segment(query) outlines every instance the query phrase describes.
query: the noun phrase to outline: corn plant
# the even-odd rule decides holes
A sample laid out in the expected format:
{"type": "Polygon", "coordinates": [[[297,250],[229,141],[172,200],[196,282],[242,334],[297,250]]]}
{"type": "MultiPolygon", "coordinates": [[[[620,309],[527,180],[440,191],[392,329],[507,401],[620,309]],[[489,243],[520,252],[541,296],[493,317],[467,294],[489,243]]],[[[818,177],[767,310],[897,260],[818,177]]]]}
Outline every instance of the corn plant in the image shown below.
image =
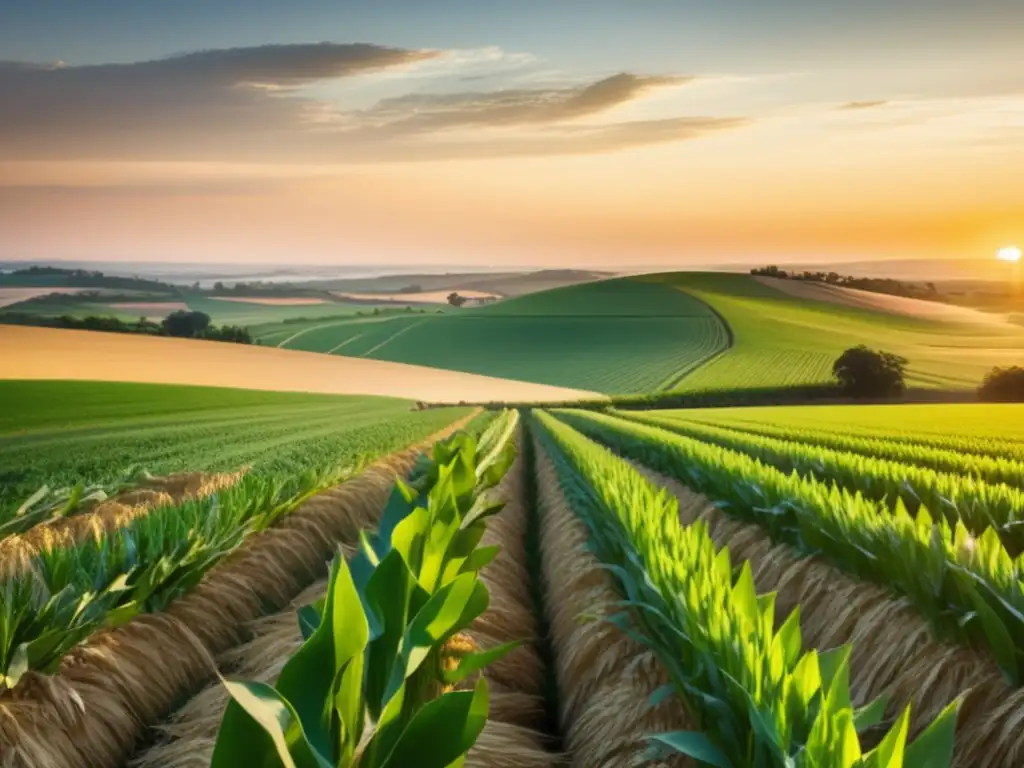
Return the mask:
{"type": "Polygon", "coordinates": [[[646,413],[629,415],[630,419],[744,453],[787,473],[794,471],[862,494],[868,498],[887,502],[891,506],[900,500],[912,514],[923,507],[934,513],[942,513],[953,526],[960,519],[971,533],[982,534],[990,527],[996,530],[1011,555],[1018,555],[1024,547],[1024,490],[999,483],[990,483],[974,478],[830,448],[741,431],[732,428],[666,418],[646,413]]]}
{"type": "Polygon", "coordinates": [[[545,413],[539,413],[536,419],[570,505],[588,526],[594,551],[619,582],[627,611],[612,620],[656,653],[668,672],[672,687],[693,717],[698,730],[651,735],[653,758],[666,752],[682,753],[701,763],[726,768],[758,766],[841,768],[877,767],[945,768],[951,761],[957,704],[953,702],[915,742],[906,746],[909,706],[874,749],[863,751],[857,731],[879,724],[885,708],[884,699],[854,711],[849,694],[849,646],[822,653],[802,650],[798,608],[775,631],[775,594],[757,595],[749,562],[744,564],[736,579],[727,548],[717,551],[704,523],[681,526],[677,502],[645,481],[632,467],[545,413]]]}
{"type": "Polygon", "coordinates": [[[558,418],[629,457],[676,478],[715,501],[725,512],[762,527],[772,538],[810,556],[819,555],[851,575],[889,587],[904,597],[931,622],[940,636],[987,648],[1010,680],[1019,684],[1024,666],[1024,599],[1021,559],[1009,557],[994,529],[973,536],[959,520],[952,526],[942,515],[934,519],[923,506],[913,517],[899,501],[892,510],[863,496],[795,474],[787,475],[743,454],[654,427],[599,414],[560,410],[558,418]]]}
{"type": "Polygon", "coordinates": [[[244,765],[314,767],[396,768],[413,765],[439,768],[459,764],[485,726],[488,710],[488,688],[480,670],[515,646],[478,650],[465,631],[488,606],[488,593],[478,574],[498,553],[495,547],[478,547],[488,518],[502,507],[486,496],[514,460],[514,447],[507,440],[494,445],[487,467],[478,473],[477,441],[465,432],[435,447],[433,461],[417,473],[413,484],[397,482],[376,535],[362,537],[360,548],[349,563],[337,556],[333,562],[327,596],[321,603],[301,609],[298,619],[306,642],[286,664],[275,685],[224,681],[231,697],[218,733],[211,768],[244,765]],[[478,678],[469,690],[456,689],[474,676],[478,678]]]}

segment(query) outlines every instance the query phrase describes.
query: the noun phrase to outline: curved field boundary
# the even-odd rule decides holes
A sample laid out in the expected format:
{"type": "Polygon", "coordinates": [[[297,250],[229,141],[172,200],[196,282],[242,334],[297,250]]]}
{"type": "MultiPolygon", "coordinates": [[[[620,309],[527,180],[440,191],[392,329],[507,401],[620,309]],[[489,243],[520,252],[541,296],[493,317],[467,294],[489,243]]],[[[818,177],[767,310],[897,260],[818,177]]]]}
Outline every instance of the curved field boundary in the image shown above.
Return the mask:
{"type": "Polygon", "coordinates": [[[680,292],[684,293],[697,302],[704,305],[719,323],[726,336],[726,345],[709,356],[684,369],[681,373],[668,380],[657,389],[660,391],[669,391],[679,386],[689,376],[698,370],[707,366],[725,355],[734,348],[736,341],[735,333],[724,315],[711,304],[699,296],[680,288],[680,292]]]}

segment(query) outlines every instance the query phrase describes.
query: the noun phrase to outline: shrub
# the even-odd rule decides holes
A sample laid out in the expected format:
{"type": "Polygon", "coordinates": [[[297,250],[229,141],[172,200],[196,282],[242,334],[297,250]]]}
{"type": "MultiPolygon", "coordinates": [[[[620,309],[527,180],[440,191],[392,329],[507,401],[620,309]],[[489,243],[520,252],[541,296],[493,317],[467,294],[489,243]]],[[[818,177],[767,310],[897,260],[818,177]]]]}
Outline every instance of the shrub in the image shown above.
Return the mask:
{"type": "Polygon", "coordinates": [[[997,367],[988,373],[978,390],[979,400],[993,402],[1024,402],[1024,368],[1017,366],[1003,368],[997,367]]]}
{"type": "Polygon", "coordinates": [[[895,354],[872,350],[862,344],[846,350],[836,361],[833,366],[833,374],[846,394],[856,397],[883,397],[901,394],[905,389],[905,370],[908,360],[895,354]]]}

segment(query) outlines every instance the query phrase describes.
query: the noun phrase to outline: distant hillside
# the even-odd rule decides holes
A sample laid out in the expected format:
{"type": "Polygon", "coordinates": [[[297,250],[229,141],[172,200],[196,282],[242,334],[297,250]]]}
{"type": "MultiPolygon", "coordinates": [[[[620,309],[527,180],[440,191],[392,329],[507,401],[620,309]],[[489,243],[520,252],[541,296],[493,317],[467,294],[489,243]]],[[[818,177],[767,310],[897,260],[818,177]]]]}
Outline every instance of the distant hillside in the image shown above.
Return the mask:
{"type": "Polygon", "coordinates": [[[723,389],[820,383],[831,380],[831,364],[845,348],[863,343],[908,357],[911,385],[944,388],[974,388],[993,366],[1018,364],[1024,354],[1024,328],[1007,323],[963,322],[954,307],[945,319],[936,315],[920,316],[837,300],[823,292],[819,295],[796,296],[747,275],[716,273],[668,273],[637,278],[670,286],[706,301],[724,318],[734,335],[734,347],[684,379],[684,389],[723,389]]]}
{"type": "Polygon", "coordinates": [[[503,296],[518,296],[522,294],[593,281],[610,277],[614,273],[574,270],[542,270],[530,272],[475,273],[407,274],[369,278],[314,281],[294,284],[298,287],[355,293],[392,293],[402,291],[413,293],[421,292],[471,290],[499,294],[503,296]]]}

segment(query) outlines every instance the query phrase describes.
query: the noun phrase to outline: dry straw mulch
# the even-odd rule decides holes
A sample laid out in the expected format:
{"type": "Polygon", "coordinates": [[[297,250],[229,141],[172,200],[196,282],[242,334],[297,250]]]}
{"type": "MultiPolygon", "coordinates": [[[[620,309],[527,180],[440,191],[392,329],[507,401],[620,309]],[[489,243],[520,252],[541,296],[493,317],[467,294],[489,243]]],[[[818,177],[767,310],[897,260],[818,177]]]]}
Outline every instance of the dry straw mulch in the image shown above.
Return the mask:
{"type": "MultiPolygon", "coordinates": [[[[649,703],[650,695],[669,682],[664,669],[651,650],[638,644],[605,619],[620,612],[621,597],[616,591],[611,577],[587,547],[589,535],[585,525],[571,510],[561,490],[552,462],[538,443],[536,451],[538,495],[540,508],[542,569],[560,694],[561,724],[572,765],[578,768],[650,765],[646,758],[648,734],[692,729],[680,699],[667,696],[655,709],[649,703]]],[[[656,762],[663,766],[690,766],[694,763],[678,755],[656,762]]]]}

